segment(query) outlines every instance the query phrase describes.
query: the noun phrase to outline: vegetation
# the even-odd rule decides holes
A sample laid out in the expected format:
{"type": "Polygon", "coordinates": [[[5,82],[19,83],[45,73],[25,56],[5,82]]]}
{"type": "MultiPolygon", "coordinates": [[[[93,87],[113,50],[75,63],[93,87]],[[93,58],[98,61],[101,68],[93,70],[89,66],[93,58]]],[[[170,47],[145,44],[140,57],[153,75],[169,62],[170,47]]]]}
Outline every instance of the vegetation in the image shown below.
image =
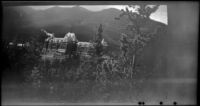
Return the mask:
{"type": "MultiPolygon", "coordinates": [[[[95,50],[96,50],[95,55],[91,55],[91,57],[87,57],[81,56],[75,59],[73,58],[67,58],[63,60],[56,59],[54,60],[42,60],[40,55],[44,44],[42,41],[45,39],[45,36],[40,36],[37,38],[30,40],[30,47],[18,47],[15,45],[9,47],[7,42],[4,46],[5,54],[9,54],[8,60],[12,69],[8,69],[12,71],[11,72],[16,70],[19,75],[18,77],[23,78],[22,81],[27,84],[31,84],[32,88],[37,89],[39,94],[43,91],[44,95],[52,94],[53,96],[57,96],[61,99],[71,99],[67,97],[75,98],[78,100],[82,97],[86,95],[102,95],[103,100],[107,100],[110,94],[116,92],[121,91],[114,88],[119,87],[125,88],[131,91],[133,87],[136,87],[136,83],[135,80],[142,79],[147,76],[143,75],[144,69],[136,65],[136,58],[140,53],[142,49],[147,43],[155,33],[146,33],[141,30],[142,25],[148,20],[151,13],[155,12],[158,6],[149,7],[148,5],[140,5],[136,10],[136,12],[131,12],[127,7],[120,16],[121,17],[126,15],[132,24],[127,26],[127,29],[131,31],[133,35],[122,34],[120,42],[121,42],[121,49],[122,55],[118,57],[117,54],[103,54],[103,48],[101,44],[102,38],[102,34],[103,30],[101,24],[99,27],[95,42],[96,43],[95,50]]],[[[131,5],[130,8],[134,8],[136,7],[131,5]]]]}
{"type": "Polygon", "coordinates": [[[96,43],[95,47],[96,55],[100,56],[101,54],[102,56],[103,46],[101,43],[102,39],[103,41],[102,35],[103,29],[102,28],[102,24],[100,24],[97,35],[96,34],[95,45],[96,43]]]}
{"type": "Polygon", "coordinates": [[[122,49],[123,57],[126,58],[127,58],[126,61],[130,61],[133,68],[135,68],[136,61],[137,55],[138,55],[142,52],[141,51],[147,43],[147,42],[151,40],[151,38],[155,36],[157,34],[154,32],[148,33],[144,31],[142,31],[142,27],[150,20],[150,15],[155,12],[158,8],[160,6],[156,5],[152,6],[144,4],[140,4],[142,5],[129,5],[129,8],[127,6],[125,10],[122,9],[122,15],[121,13],[119,17],[116,17],[116,19],[119,19],[124,16],[128,16],[128,18],[130,22],[131,23],[127,25],[126,29],[130,31],[131,31],[131,35],[130,33],[128,36],[123,34],[121,42],[123,46],[122,45],[121,51],[122,49]],[[123,53],[127,53],[128,51],[128,55],[127,56],[123,53]],[[132,9],[136,11],[132,11],[130,9],[132,9]],[[127,60],[128,58],[130,60],[127,60]]]}

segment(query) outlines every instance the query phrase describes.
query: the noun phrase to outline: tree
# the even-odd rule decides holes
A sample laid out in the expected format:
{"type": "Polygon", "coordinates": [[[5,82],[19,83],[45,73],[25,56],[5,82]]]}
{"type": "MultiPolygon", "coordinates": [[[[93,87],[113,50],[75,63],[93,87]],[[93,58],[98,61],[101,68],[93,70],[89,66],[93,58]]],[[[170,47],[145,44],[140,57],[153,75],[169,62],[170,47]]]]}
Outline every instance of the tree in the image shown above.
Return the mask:
{"type": "Polygon", "coordinates": [[[102,53],[103,51],[103,44],[102,46],[101,42],[103,39],[102,34],[103,30],[102,25],[101,23],[98,29],[98,34],[97,32],[95,39],[96,37],[95,42],[96,45],[95,46],[96,53],[99,57],[102,53]]]}
{"type": "Polygon", "coordinates": [[[126,60],[128,49],[128,47],[129,43],[127,39],[127,35],[123,33],[122,32],[120,41],[121,45],[120,48],[122,52],[122,57],[126,59],[124,60],[126,60]]]}
{"type": "MultiPolygon", "coordinates": [[[[131,34],[123,37],[121,37],[125,40],[121,40],[122,44],[124,44],[126,39],[126,43],[128,43],[128,51],[124,50],[126,49],[122,50],[125,51],[122,53],[128,52],[127,54],[128,58],[126,59],[131,59],[131,61],[129,60],[130,61],[132,66],[133,66],[133,70],[135,67],[137,54],[138,56],[142,50],[147,43],[147,42],[151,40],[151,39],[156,33],[157,32],[153,32],[151,33],[142,31],[141,29],[146,23],[146,22],[150,21],[150,15],[156,11],[158,9],[159,5],[150,5],[143,4],[139,5],[129,5],[124,11],[123,9],[121,10],[122,12],[119,16],[114,19],[118,20],[123,17],[126,16],[129,18],[127,19],[131,22],[126,27],[127,30],[131,31],[131,34]],[[132,11],[133,10],[135,11],[132,11]]],[[[123,47],[125,48],[124,45],[123,47]]],[[[122,55],[125,56],[127,55],[122,55]]]]}

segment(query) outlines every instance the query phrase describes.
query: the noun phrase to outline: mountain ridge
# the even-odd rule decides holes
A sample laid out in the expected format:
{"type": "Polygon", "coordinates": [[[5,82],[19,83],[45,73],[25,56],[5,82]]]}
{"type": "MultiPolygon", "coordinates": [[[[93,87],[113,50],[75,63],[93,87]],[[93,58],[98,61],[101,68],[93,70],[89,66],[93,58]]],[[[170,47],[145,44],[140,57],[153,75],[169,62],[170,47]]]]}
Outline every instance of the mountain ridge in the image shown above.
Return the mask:
{"type": "MultiPolygon", "coordinates": [[[[10,8],[6,7],[7,8],[4,8],[5,23],[8,22],[12,21],[10,25],[6,25],[7,27],[7,32],[8,36],[14,35],[25,36],[34,36],[40,33],[40,29],[45,29],[50,32],[54,32],[55,33],[57,37],[61,37],[66,33],[70,31],[74,31],[80,40],[87,41],[91,40],[93,39],[99,25],[102,24],[104,28],[103,36],[105,37],[105,40],[112,44],[116,45],[120,45],[119,44],[120,33],[125,32],[127,31],[125,29],[121,29],[121,27],[125,27],[128,22],[128,20],[127,19],[123,19],[119,21],[114,19],[116,17],[121,13],[121,11],[117,9],[113,8],[105,9],[101,11],[96,12],[92,12],[82,7],[75,7],[69,8],[55,7],[49,8],[45,10],[41,11],[30,9],[32,8],[27,9],[28,7],[20,7],[12,8],[10,11],[10,8]],[[18,31],[14,31],[10,34],[8,27],[9,28],[13,27],[13,29],[18,31]],[[16,11],[14,13],[11,10],[15,10],[16,11]],[[17,33],[19,34],[13,34],[15,33],[13,32],[17,33]],[[10,12],[10,15],[6,15],[9,14],[10,12]],[[13,15],[15,13],[14,17],[13,15]],[[15,20],[12,19],[15,18],[15,20]],[[35,31],[30,31],[33,30],[35,31]],[[25,32],[28,31],[30,32],[25,32]]],[[[154,26],[158,25],[165,26],[165,25],[159,22],[152,20],[151,19],[151,23],[154,23],[154,26]]]]}

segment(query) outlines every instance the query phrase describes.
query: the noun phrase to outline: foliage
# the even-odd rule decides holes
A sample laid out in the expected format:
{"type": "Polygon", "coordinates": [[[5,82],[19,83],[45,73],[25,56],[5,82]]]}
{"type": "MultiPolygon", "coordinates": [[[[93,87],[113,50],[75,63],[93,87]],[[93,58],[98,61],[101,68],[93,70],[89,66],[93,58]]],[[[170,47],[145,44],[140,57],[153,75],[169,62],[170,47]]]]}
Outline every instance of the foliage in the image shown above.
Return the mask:
{"type": "Polygon", "coordinates": [[[129,44],[128,40],[127,35],[122,33],[120,41],[121,44],[120,48],[122,52],[122,57],[125,58],[126,58],[128,50],[129,44]]]}
{"type": "Polygon", "coordinates": [[[142,30],[142,29],[149,20],[150,22],[150,15],[157,10],[159,6],[157,5],[149,6],[151,5],[142,4],[140,5],[129,5],[124,11],[122,8],[122,14],[118,15],[120,16],[114,19],[119,19],[124,16],[127,16],[130,23],[126,28],[127,30],[131,31],[131,34],[129,35],[124,34],[122,35],[121,44],[122,45],[121,47],[123,59],[126,60],[125,63],[129,62],[133,70],[135,67],[137,55],[139,55],[146,44],[156,35],[156,31],[149,33],[151,32],[146,32],[142,30]],[[133,10],[135,11],[132,11],[133,10]],[[130,60],[127,60],[128,59],[130,60]]]}
{"type": "Polygon", "coordinates": [[[136,80],[145,78],[145,77],[149,76],[144,72],[149,70],[145,66],[141,65],[136,60],[140,54],[145,45],[156,35],[156,31],[152,32],[146,32],[142,30],[143,26],[150,20],[150,15],[157,10],[158,6],[154,6],[142,5],[136,6],[130,5],[129,8],[135,8],[136,12],[132,12],[127,7],[126,10],[122,10],[122,13],[119,18],[127,16],[131,23],[127,26],[127,30],[131,31],[131,34],[122,33],[120,41],[121,44],[120,48],[121,52],[121,56],[111,52],[111,49],[109,52],[105,52],[101,43],[103,30],[102,25],[100,24],[96,38],[94,42],[96,44],[94,48],[92,47],[88,49],[86,54],[74,56],[76,58],[66,58],[62,60],[54,57],[53,59],[42,59],[41,56],[44,43],[44,39],[48,36],[42,35],[32,38],[29,42],[30,46],[26,47],[18,47],[16,44],[20,42],[16,38],[15,45],[9,47],[8,42],[3,45],[4,54],[9,54],[8,57],[11,69],[10,70],[14,72],[16,69],[19,76],[24,78],[21,80],[27,84],[31,84],[31,87],[40,93],[40,91],[44,92],[51,95],[58,95],[62,98],[66,98],[66,95],[70,95],[69,99],[74,96],[74,95],[78,97],[81,95],[90,95],[86,92],[97,92],[98,97],[101,94],[106,95],[105,100],[108,96],[108,90],[112,91],[112,89],[118,88],[122,87],[130,89],[135,85],[136,80]],[[95,53],[93,52],[95,47],[95,53]]]}
{"type": "Polygon", "coordinates": [[[103,40],[102,35],[103,29],[102,28],[102,24],[100,24],[97,35],[96,34],[95,45],[96,55],[98,56],[102,55],[103,49],[103,45],[101,44],[102,38],[103,40]]]}
{"type": "MultiPolygon", "coordinates": [[[[22,74],[27,73],[26,70],[30,70],[34,67],[33,66],[37,65],[41,57],[40,56],[40,50],[38,49],[40,45],[38,45],[36,44],[38,43],[33,40],[30,41],[28,45],[19,46],[18,44],[23,43],[25,43],[25,41],[23,42],[18,42],[20,41],[16,38],[12,43],[14,44],[12,45],[9,44],[12,42],[4,41],[5,42],[2,49],[4,52],[5,57],[3,58],[7,58],[8,64],[5,68],[9,69],[10,70],[9,72],[14,74],[14,72],[16,76],[14,77],[17,77],[23,80],[24,80],[24,75],[22,74]]],[[[5,69],[4,69],[2,70],[6,72],[4,73],[9,73],[5,71],[7,70],[5,69]]],[[[10,75],[6,75],[4,76],[8,76],[10,75]]]]}

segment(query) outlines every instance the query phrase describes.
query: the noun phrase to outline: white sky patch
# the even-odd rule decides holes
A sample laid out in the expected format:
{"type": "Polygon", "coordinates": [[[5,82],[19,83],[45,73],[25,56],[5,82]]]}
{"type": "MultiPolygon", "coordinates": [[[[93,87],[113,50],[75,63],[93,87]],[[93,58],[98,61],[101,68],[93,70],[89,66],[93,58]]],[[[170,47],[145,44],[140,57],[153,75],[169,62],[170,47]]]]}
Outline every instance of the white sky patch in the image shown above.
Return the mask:
{"type": "Polygon", "coordinates": [[[168,24],[168,20],[167,7],[166,5],[162,5],[160,6],[159,6],[158,10],[154,13],[151,14],[150,18],[160,22],[162,22],[166,24],[168,24]]]}
{"type": "Polygon", "coordinates": [[[100,11],[104,9],[115,8],[120,10],[126,8],[124,7],[128,5],[82,5],[79,7],[83,7],[91,11],[100,11]]]}
{"type": "Polygon", "coordinates": [[[49,8],[53,7],[55,6],[27,6],[30,7],[35,10],[45,10],[49,8]]]}
{"type": "MultiPolygon", "coordinates": [[[[160,5],[157,11],[150,16],[151,19],[167,24],[168,24],[167,8],[167,6],[165,5],[160,5]]],[[[104,9],[115,8],[121,10],[121,9],[125,9],[128,5],[79,5],[79,6],[87,9],[94,12],[103,10],[104,9]]],[[[51,6],[28,6],[36,10],[44,10],[52,7],[56,7],[53,5],[49,5],[51,6]]],[[[56,5],[56,6],[64,8],[70,8],[78,5],[56,5]]]]}
{"type": "Polygon", "coordinates": [[[67,5],[69,6],[64,5],[60,5],[57,7],[69,8],[71,8],[75,6],[76,5],[67,5]]]}

